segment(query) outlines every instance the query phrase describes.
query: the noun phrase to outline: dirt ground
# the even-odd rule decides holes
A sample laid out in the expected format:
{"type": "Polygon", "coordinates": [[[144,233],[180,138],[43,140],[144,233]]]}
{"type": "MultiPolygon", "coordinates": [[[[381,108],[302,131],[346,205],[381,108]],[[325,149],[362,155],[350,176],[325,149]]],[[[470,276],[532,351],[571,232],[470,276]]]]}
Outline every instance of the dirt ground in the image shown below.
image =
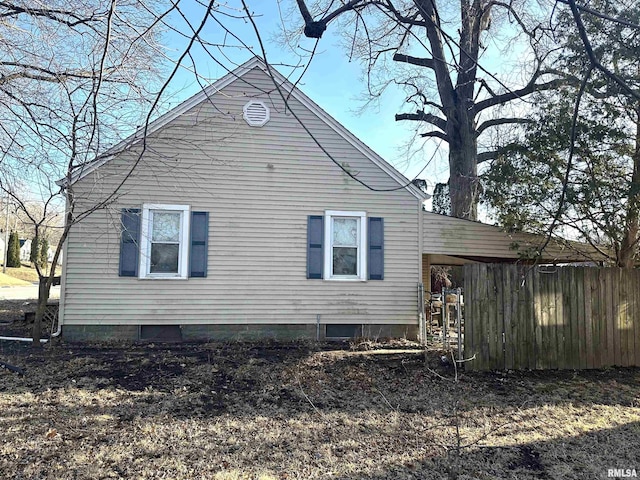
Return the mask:
{"type": "MultiPolygon", "coordinates": [[[[0,336],[25,337],[29,338],[31,335],[31,331],[33,324],[25,321],[25,312],[36,312],[37,300],[0,300],[0,336]]],[[[51,326],[50,321],[43,325],[43,338],[48,338],[51,330],[51,326]]]]}
{"type": "Polygon", "coordinates": [[[0,368],[0,479],[99,479],[103,478],[256,480],[325,479],[607,479],[607,468],[640,469],[640,371],[636,369],[612,369],[604,371],[466,374],[442,363],[440,351],[425,352],[406,344],[371,345],[277,344],[219,344],[108,346],[49,345],[38,353],[26,345],[0,343],[0,359],[24,370],[24,376],[0,368]]]}

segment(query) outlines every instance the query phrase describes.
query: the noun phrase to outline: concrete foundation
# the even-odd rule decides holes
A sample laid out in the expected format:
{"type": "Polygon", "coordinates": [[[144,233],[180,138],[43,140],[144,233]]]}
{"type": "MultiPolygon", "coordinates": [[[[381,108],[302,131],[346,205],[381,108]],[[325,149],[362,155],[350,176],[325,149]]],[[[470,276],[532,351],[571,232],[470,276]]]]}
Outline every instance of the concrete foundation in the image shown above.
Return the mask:
{"type": "MultiPolygon", "coordinates": [[[[65,341],[74,342],[118,342],[127,341],[131,342],[144,341],[252,341],[266,340],[288,341],[317,339],[317,326],[312,324],[261,324],[221,325],[208,324],[204,325],[183,325],[179,326],[180,335],[173,334],[169,336],[165,335],[162,326],[145,327],[146,332],[157,331],[157,338],[148,334],[141,338],[141,325],[63,325],[62,332],[62,337],[65,341]]],[[[362,325],[362,337],[370,339],[399,338],[416,339],[418,329],[417,325],[378,325],[362,325]]],[[[320,324],[319,340],[326,340],[325,325],[320,324]]],[[[175,326],[168,326],[175,332],[175,326]]]]}

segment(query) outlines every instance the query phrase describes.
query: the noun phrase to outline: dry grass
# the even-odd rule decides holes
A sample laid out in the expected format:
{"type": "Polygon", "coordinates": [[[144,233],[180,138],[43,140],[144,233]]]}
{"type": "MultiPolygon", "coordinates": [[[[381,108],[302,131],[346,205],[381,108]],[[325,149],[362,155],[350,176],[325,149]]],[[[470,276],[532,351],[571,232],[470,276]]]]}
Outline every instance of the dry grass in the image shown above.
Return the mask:
{"type": "Polygon", "coordinates": [[[314,345],[210,344],[174,347],[152,346],[94,348],[63,345],[49,347],[37,355],[0,344],[0,359],[25,368],[24,377],[0,370],[0,424],[4,436],[0,446],[0,478],[51,479],[150,478],[235,480],[242,479],[453,479],[584,479],[607,478],[607,468],[640,468],[640,371],[631,369],[584,372],[541,372],[497,374],[462,374],[456,384],[451,368],[439,364],[439,352],[407,351],[363,354],[314,345]],[[460,439],[464,448],[454,448],[460,439]]]}
{"type": "MultiPolygon", "coordinates": [[[[36,269],[25,265],[21,265],[23,266],[17,268],[7,267],[7,275],[8,275],[14,278],[22,280],[30,284],[39,282],[39,278],[36,269]]],[[[56,271],[56,275],[61,275],[61,267],[57,265],[56,271]]],[[[47,267],[50,268],[51,264],[47,267]]]]}
{"type": "Polygon", "coordinates": [[[4,273],[0,273],[0,287],[15,286],[28,286],[33,283],[25,280],[15,276],[12,274],[11,270],[20,270],[18,269],[7,268],[7,274],[4,273]]]}

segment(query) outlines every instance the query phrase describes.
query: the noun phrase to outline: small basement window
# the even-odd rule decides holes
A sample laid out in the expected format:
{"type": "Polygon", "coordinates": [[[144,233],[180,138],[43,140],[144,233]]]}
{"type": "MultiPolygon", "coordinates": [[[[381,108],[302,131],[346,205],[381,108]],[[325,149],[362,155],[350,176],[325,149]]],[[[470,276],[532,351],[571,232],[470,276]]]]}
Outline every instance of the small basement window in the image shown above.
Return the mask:
{"type": "Polygon", "coordinates": [[[358,324],[327,324],[325,327],[325,337],[328,339],[350,339],[355,338],[362,337],[362,325],[358,324]]]}
{"type": "Polygon", "coordinates": [[[243,111],[243,117],[248,124],[249,125],[255,127],[262,127],[269,121],[270,117],[270,111],[268,107],[261,101],[250,101],[244,106],[243,111]]]}

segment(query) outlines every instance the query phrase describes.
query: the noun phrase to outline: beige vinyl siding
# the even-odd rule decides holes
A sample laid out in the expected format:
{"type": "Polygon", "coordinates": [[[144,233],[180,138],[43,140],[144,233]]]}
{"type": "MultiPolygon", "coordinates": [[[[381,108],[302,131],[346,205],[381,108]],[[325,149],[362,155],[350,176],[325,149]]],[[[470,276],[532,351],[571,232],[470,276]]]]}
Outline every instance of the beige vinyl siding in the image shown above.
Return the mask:
{"type": "MultiPolygon", "coordinates": [[[[273,91],[273,84],[258,68],[243,76],[258,89],[238,79],[212,98],[167,125],[147,140],[147,149],[133,175],[126,182],[114,204],[93,213],[73,228],[68,239],[63,324],[315,323],[319,314],[323,323],[417,324],[417,284],[420,278],[418,236],[419,200],[385,173],[293,97],[289,103],[334,158],[372,187],[397,190],[390,192],[372,192],[353,181],[326,157],[290,113],[286,113],[276,91],[268,95],[258,90],[273,91]],[[209,211],[208,277],[183,280],[152,280],[118,276],[121,208],[142,208],[143,203],[186,204],[194,211],[209,211]],[[323,215],[326,210],[366,211],[368,216],[385,218],[385,279],[381,281],[351,282],[306,279],[307,215],[323,215]],[[265,101],[271,110],[271,120],[262,128],[249,127],[242,118],[242,108],[251,97],[265,101]]],[[[80,209],[110,194],[136,159],[141,147],[136,147],[92,172],[73,186],[80,209]]]]}
{"type": "MultiPolygon", "coordinates": [[[[529,234],[517,233],[508,233],[495,226],[480,223],[427,212],[423,212],[423,226],[424,242],[423,253],[440,255],[474,257],[483,257],[497,259],[520,259],[528,249],[537,248],[544,244],[546,238],[529,234]],[[512,248],[515,244],[519,245],[518,249],[512,248]]],[[[587,245],[575,243],[569,248],[551,241],[545,250],[543,257],[544,261],[559,262],[583,261],[589,258],[595,258],[600,257],[587,245]],[[585,252],[587,256],[580,253],[585,252]]]]}

